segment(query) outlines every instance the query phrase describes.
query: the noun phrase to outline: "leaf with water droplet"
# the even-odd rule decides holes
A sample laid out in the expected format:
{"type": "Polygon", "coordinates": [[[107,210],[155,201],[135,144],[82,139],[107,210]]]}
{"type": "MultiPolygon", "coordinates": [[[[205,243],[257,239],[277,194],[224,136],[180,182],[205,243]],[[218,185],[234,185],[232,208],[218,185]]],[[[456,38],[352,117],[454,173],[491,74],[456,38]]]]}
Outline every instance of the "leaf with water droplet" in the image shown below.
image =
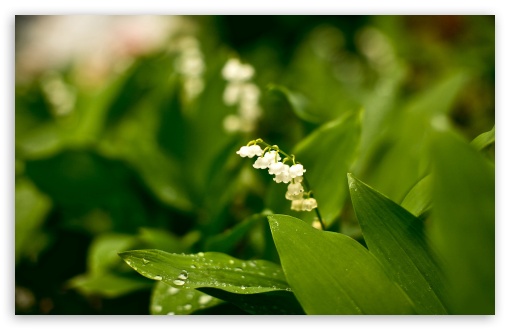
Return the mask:
{"type": "MultiPolygon", "coordinates": [[[[214,296],[233,303],[244,309],[249,307],[249,312],[256,310],[264,312],[261,308],[266,304],[277,306],[276,311],[288,314],[298,314],[303,313],[292,292],[279,265],[263,260],[257,260],[243,261],[222,253],[212,252],[185,255],[169,253],[157,250],[138,250],[125,252],[119,254],[124,260],[129,265],[143,276],[153,279],[157,276],[162,276],[162,282],[179,289],[198,289],[204,292],[209,288],[219,289],[211,291],[214,296]],[[264,295],[275,291],[282,292],[277,295],[282,303],[282,306],[273,302],[275,295],[264,295]],[[239,294],[248,295],[249,297],[239,299],[239,294]],[[150,263],[143,263],[145,258],[150,263]]],[[[183,311],[175,309],[175,313],[183,311]]]]}
{"type": "Polygon", "coordinates": [[[154,287],[152,293],[150,310],[151,314],[162,315],[178,315],[191,314],[198,310],[205,309],[224,303],[222,300],[218,299],[194,289],[177,289],[163,282],[158,282],[154,287]]]}

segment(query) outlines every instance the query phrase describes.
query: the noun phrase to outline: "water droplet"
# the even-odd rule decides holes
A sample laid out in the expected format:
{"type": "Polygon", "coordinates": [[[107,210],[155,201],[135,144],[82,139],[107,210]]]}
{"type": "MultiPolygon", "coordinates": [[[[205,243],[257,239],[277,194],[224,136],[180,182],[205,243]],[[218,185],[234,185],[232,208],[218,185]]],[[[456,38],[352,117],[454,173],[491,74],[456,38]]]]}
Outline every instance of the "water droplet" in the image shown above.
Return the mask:
{"type": "Polygon", "coordinates": [[[187,304],[182,307],[186,310],[191,310],[192,306],[191,304],[187,304]]]}
{"type": "Polygon", "coordinates": [[[174,295],[180,291],[180,289],[172,287],[171,286],[168,290],[168,292],[170,295],[174,295]]]}
{"type": "Polygon", "coordinates": [[[246,267],[246,263],[244,261],[242,264],[242,267],[246,267]]]}
{"type": "Polygon", "coordinates": [[[156,275],[158,276],[156,276],[152,279],[160,281],[163,279],[162,276],[156,275]]]}
{"type": "Polygon", "coordinates": [[[241,286],[241,289],[244,290],[247,288],[245,286],[241,286]]]}
{"type": "Polygon", "coordinates": [[[173,282],[176,286],[177,285],[181,286],[185,284],[185,281],[177,279],[178,280],[174,280],[173,282]]]}
{"type": "Polygon", "coordinates": [[[198,300],[199,304],[204,305],[210,302],[213,298],[212,296],[206,295],[202,295],[198,300]]]}
{"type": "Polygon", "coordinates": [[[195,269],[196,267],[196,266],[192,264],[191,267],[191,268],[195,269]]]}
{"type": "Polygon", "coordinates": [[[267,275],[266,274],[262,272],[258,272],[259,275],[263,276],[267,275]]]}
{"type": "Polygon", "coordinates": [[[190,300],[193,298],[194,294],[193,292],[189,292],[186,296],[187,299],[190,300]]]}
{"type": "Polygon", "coordinates": [[[150,262],[144,258],[142,258],[142,260],[144,264],[148,264],[150,262]]]}
{"type": "Polygon", "coordinates": [[[243,275],[240,277],[244,279],[246,277],[243,275]]]}
{"type": "Polygon", "coordinates": [[[197,255],[200,257],[203,257],[204,255],[204,253],[203,252],[199,252],[197,255]]]}
{"type": "Polygon", "coordinates": [[[229,260],[230,265],[231,264],[234,264],[234,260],[229,260]]]}
{"type": "Polygon", "coordinates": [[[187,271],[183,270],[182,270],[178,277],[178,278],[182,280],[186,280],[188,278],[188,274],[187,271]]]}
{"type": "Polygon", "coordinates": [[[175,313],[173,312],[168,312],[167,315],[175,315],[175,313]]]}
{"type": "Polygon", "coordinates": [[[160,305],[155,305],[153,308],[154,312],[158,313],[162,311],[162,306],[160,305]]]}
{"type": "Polygon", "coordinates": [[[256,267],[256,263],[252,261],[250,261],[249,264],[251,267],[256,267]]]}
{"type": "Polygon", "coordinates": [[[237,267],[233,269],[235,270],[233,271],[242,272],[243,270],[244,269],[237,267]]]}

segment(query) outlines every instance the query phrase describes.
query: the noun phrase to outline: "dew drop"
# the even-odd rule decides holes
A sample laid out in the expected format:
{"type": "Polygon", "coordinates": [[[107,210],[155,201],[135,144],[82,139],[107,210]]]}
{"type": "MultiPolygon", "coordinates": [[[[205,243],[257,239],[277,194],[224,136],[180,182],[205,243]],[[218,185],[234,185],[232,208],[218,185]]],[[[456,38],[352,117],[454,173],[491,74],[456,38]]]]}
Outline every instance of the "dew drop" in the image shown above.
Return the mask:
{"type": "Polygon", "coordinates": [[[176,286],[177,285],[181,286],[185,284],[185,281],[177,279],[178,280],[174,280],[173,282],[176,286]]]}
{"type": "Polygon", "coordinates": [[[234,260],[229,260],[230,265],[231,264],[234,264],[234,260]]]}
{"type": "Polygon", "coordinates": [[[243,275],[240,277],[244,279],[246,277],[243,275]]]}
{"type": "Polygon", "coordinates": [[[258,272],[258,274],[262,276],[266,276],[266,274],[262,272],[258,272]]]}
{"type": "Polygon", "coordinates": [[[197,255],[200,257],[203,257],[204,255],[204,253],[203,252],[199,252],[197,255]]]}
{"type": "Polygon", "coordinates": [[[237,267],[233,269],[235,270],[233,271],[242,272],[243,270],[244,269],[237,267]]]}
{"type": "Polygon", "coordinates": [[[187,299],[190,300],[193,298],[194,294],[193,292],[189,292],[186,296],[187,299]]]}
{"type": "Polygon", "coordinates": [[[241,286],[241,289],[244,290],[247,288],[245,286],[241,286]]]}
{"type": "Polygon", "coordinates": [[[168,312],[167,315],[175,315],[175,313],[173,312],[168,312]]]}
{"type": "Polygon", "coordinates": [[[187,304],[182,307],[186,310],[191,310],[192,306],[191,304],[187,304]]]}
{"type": "Polygon", "coordinates": [[[153,308],[154,312],[158,313],[162,311],[162,306],[160,305],[155,305],[153,308]]]}
{"type": "Polygon", "coordinates": [[[256,263],[252,261],[250,261],[249,264],[251,267],[256,267],[256,263]]]}
{"type": "Polygon", "coordinates": [[[144,264],[148,264],[150,262],[144,258],[142,258],[142,260],[144,264]]]}
{"type": "Polygon", "coordinates": [[[198,300],[199,304],[204,305],[210,302],[213,298],[212,296],[206,295],[202,295],[198,300]]]}
{"type": "Polygon", "coordinates": [[[193,264],[192,263],[191,268],[195,269],[197,267],[193,264]]]}
{"type": "Polygon", "coordinates": [[[152,279],[159,281],[161,281],[163,279],[162,276],[156,275],[158,276],[156,276],[152,279]]]}
{"type": "Polygon", "coordinates": [[[172,287],[171,286],[168,290],[168,292],[170,295],[174,295],[178,293],[180,290],[180,289],[172,287]]]}
{"type": "Polygon", "coordinates": [[[188,274],[187,271],[183,270],[182,270],[178,277],[178,278],[182,280],[186,280],[188,278],[188,274]]]}

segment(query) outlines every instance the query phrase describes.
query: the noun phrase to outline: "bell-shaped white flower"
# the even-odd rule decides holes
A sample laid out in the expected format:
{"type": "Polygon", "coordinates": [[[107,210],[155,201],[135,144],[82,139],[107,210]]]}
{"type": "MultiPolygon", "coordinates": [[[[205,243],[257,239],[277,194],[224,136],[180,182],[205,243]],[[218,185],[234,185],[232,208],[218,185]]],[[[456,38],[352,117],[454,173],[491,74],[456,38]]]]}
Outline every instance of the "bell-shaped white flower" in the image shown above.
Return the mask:
{"type": "Polygon", "coordinates": [[[291,210],[298,211],[302,211],[303,209],[303,199],[300,199],[296,200],[292,200],[291,206],[291,210]]]}
{"type": "Polygon", "coordinates": [[[303,176],[303,173],[306,172],[306,171],[301,164],[295,164],[290,167],[289,172],[292,178],[303,176]]]}
{"type": "Polygon", "coordinates": [[[303,192],[296,194],[292,194],[287,191],[285,195],[285,199],[293,201],[294,200],[298,200],[303,198],[303,192]]]}
{"type": "Polygon", "coordinates": [[[281,182],[285,183],[289,183],[291,180],[290,173],[289,175],[289,170],[290,166],[286,164],[283,164],[283,170],[279,173],[275,175],[275,178],[273,178],[274,181],[278,183],[282,183],[281,182]]]}
{"type": "Polygon", "coordinates": [[[303,200],[302,207],[303,211],[310,211],[315,208],[317,208],[317,202],[315,198],[308,198],[303,200]]]}
{"type": "Polygon", "coordinates": [[[240,155],[242,157],[247,157],[252,158],[256,155],[258,156],[262,155],[263,151],[259,145],[252,145],[250,146],[244,146],[239,149],[236,153],[240,155]]]}
{"type": "Polygon", "coordinates": [[[296,195],[300,193],[304,192],[304,189],[301,183],[292,183],[288,185],[288,187],[287,192],[290,194],[296,195]]]}
{"type": "Polygon", "coordinates": [[[269,171],[268,169],[269,174],[273,175],[277,175],[281,173],[285,168],[285,164],[284,164],[281,162],[277,162],[275,163],[274,163],[269,166],[269,171]]]}
{"type": "Polygon", "coordinates": [[[257,158],[257,159],[253,165],[254,168],[259,169],[264,169],[268,168],[271,164],[275,163],[280,160],[281,160],[281,157],[276,151],[272,150],[273,151],[266,152],[263,157],[261,157],[257,158]]]}

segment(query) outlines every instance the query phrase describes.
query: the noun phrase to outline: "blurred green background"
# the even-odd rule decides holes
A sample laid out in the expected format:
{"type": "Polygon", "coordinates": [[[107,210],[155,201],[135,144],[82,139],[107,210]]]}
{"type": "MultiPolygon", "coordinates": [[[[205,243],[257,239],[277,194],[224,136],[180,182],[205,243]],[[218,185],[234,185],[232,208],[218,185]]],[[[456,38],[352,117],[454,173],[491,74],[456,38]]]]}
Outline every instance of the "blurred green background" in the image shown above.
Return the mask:
{"type": "MultiPolygon", "coordinates": [[[[156,248],[170,252],[220,251],[240,258],[279,261],[266,221],[260,212],[291,213],[271,179],[235,155],[236,149],[258,137],[289,152],[314,129],[349,113],[358,113],[362,121],[360,145],[348,170],[398,203],[426,173],[428,159],[424,155],[427,124],[437,113],[446,115],[454,129],[468,141],[495,127],[495,16],[23,16],[16,16],[15,149],[15,202],[16,314],[148,314],[153,282],[135,273],[120,260],[116,253],[132,249],[156,248]],[[225,130],[225,118],[239,110],[224,103],[223,94],[227,84],[220,71],[232,56],[255,67],[254,83],[259,87],[262,114],[251,131],[225,130]],[[194,58],[190,70],[185,69],[186,56],[194,58]]],[[[344,197],[330,228],[363,241],[349,201],[344,197]]],[[[245,312],[225,303],[204,312],[211,314],[236,314],[245,312]]],[[[494,161],[494,146],[483,152],[494,161]]]]}

